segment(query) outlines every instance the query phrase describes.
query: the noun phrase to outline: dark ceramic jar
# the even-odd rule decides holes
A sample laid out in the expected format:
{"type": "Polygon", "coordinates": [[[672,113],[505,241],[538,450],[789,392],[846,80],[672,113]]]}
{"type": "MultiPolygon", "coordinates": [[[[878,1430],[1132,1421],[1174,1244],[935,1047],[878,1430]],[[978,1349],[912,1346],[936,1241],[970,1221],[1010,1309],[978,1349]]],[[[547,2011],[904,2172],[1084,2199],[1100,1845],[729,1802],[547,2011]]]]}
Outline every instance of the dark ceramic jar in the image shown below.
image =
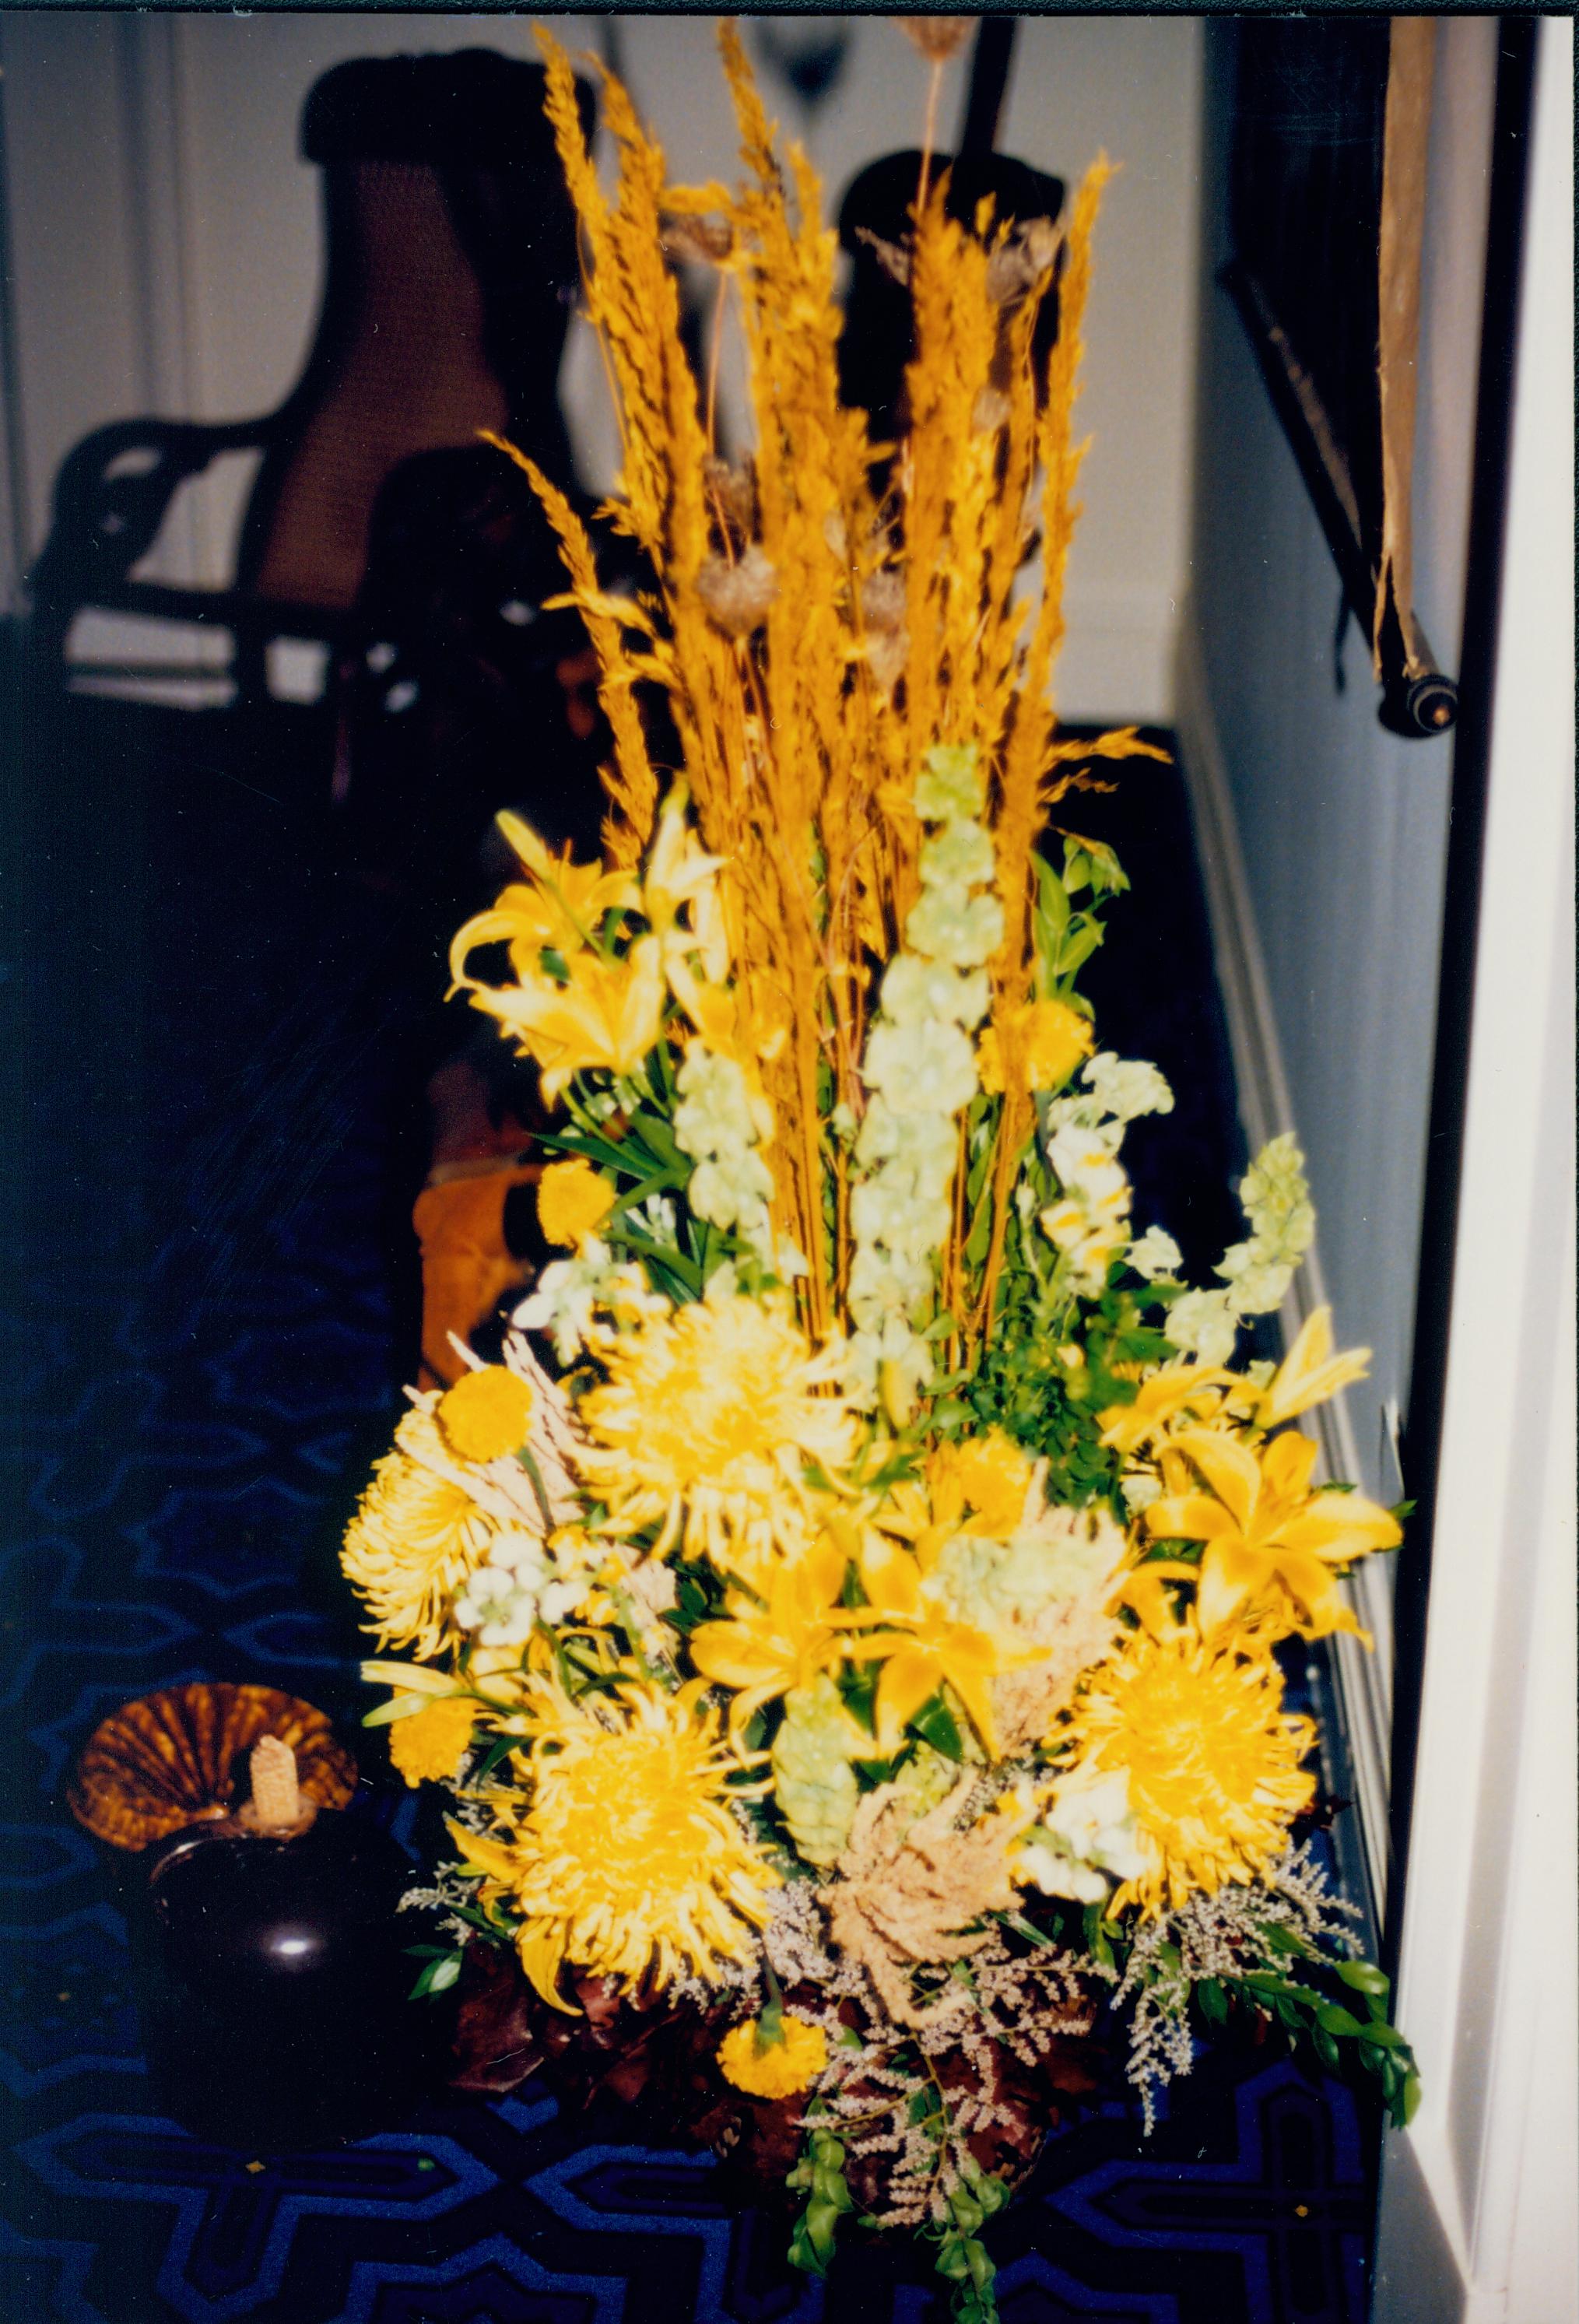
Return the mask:
{"type": "Polygon", "coordinates": [[[275,2150],[332,2143],[390,2126],[434,2076],[444,2035],[443,2013],[407,2001],[415,1968],[402,1948],[425,1932],[396,1910],[411,1870],[401,1848],[363,1817],[325,1812],[299,1835],[281,1839],[217,1825],[191,1827],[141,1860],[133,1877],[133,1938],[148,2066],[160,2107],[197,2135],[236,2148],[275,2150]]]}

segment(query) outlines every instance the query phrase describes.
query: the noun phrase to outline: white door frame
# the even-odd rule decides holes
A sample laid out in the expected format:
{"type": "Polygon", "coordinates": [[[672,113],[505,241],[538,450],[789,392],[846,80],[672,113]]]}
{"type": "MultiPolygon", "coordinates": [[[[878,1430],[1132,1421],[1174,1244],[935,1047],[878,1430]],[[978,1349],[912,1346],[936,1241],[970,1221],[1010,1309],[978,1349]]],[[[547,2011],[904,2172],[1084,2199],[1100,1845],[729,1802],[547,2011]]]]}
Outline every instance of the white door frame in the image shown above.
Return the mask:
{"type": "Polygon", "coordinates": [[[1473,1001],[1416,1778],[1402,1908],[1398,2013],[1418,2056],[1425,2095],[1415,2124],[1385,2144],[1373,2311],[1374,2324],[1557,2324],[1579,2314],[1575,1846],[1574,1422],[1574,622],[1572,21],[1540,21],[1530,137],[1473,1001]]]}

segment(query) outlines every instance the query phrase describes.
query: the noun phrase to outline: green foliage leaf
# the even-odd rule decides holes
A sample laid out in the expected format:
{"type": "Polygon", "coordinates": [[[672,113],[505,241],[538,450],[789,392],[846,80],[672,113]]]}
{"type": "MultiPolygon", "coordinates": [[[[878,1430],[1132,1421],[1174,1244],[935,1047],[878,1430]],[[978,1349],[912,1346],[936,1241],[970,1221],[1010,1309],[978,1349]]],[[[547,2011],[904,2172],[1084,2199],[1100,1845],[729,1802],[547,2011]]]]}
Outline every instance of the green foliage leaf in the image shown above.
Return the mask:
{"type": "Polygon", "coordinates": [[[956,1720],[940,1694],[931,1697],[910,1720],[910,1728],[945,1757],[957,1763],[965,1757],[964,1740],[956,1720]]]}
{"type": "Polygon", "coordinates": [[[1309,1942],[1296,1931],[1279,1923],[1270,1923],[1258,1927],[1257,1934],[1269,1951],[1285,1955],[1295,1955],[1309,1958],[1316,1957],[1309,1942]]]}
{"type": "Polygon", "coordinates": [[[1390,1982],[1387,1976],[1372,1963],[1363,1960],[1346,1960],[1335,1964],[1336,1975],[1342,1982],[1362,1994],[1386,2002],[1390,1990],[1390,1982]]]}
{"type": "Polygon", "coordinates": [[[1316,2023],[1331,2035],[1354,2037],[1365,2030],[1351,2012],[1335,2003],[1319,2003],[1315,2013],[1316,2023]]]}
{"type": "Polygon", "coordinates": [[[1221,1982],[1213,1977],[1196,1981],[1195,1993],[1203,2015],[1210,2024],[1216,2026],[1225,2024],[1228,2015],[1227,1998],[1221,1982]]]}
{"type": "Polygon", "coordinates": [[[460,1974],[461,1954],[454,1950],[436,1953],[420,1972],[408,1997],[412,2000],[442,1993],[456,1983],[460,1974]]]}

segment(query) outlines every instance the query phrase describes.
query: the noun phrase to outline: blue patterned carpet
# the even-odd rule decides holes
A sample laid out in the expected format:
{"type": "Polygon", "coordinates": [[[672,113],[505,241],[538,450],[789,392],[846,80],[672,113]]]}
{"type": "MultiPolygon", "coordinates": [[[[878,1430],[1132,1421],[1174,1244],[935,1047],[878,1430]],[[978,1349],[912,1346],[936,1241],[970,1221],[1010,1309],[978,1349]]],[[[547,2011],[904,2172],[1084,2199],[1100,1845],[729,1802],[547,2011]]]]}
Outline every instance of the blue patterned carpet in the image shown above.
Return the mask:
{"type": "MultiPolygon", "coordinates": [[[[355,1634],[333,1563],[338,1526],[393,1414],[412,1339],[415,1284],[403,1219],[420,1166],[415,1093],[445,1038],[434,932],[337,872],[307,800],[319,737],[289,727],[250,740],[224,722],[86,711],[60,733],[11,722],[7,862],[27,868],[0,947],[13,1100],[5,1110],[3,1465],[5,1854],[0,1863],[0,2075],[9,2110],[0,2174],[0,2316],[111,2324],[179,2317],[192,2324],[940,2324],[946,2305],[910,2255],[855,2249],[824,2291],[782,2266],[780,2227],[719,2201],[712,2163],[614,2110],[564,2120],[547,2098],[439,2100],[368,2141],[322,2153],[248,2156],[203,2145],[156,2116],[140,2055],[121,1914],[99,1853],[64,1812],[62,1778],[95,1720],[126,1697],[192,1676],[256,1680],[300,1691],[341,1719],[371,1780],[365,1809],[404,1831],[410,1808],[383,1784],[381,1746],[356,1730],[355,1634]]],[[[1030,2191],[992,2231],[1009,2324],[1362,2324],[1370,2213],[1367,2127],[1345,2089],[1306,2081],[1270,2049],[1204,2060],[1149,2144],[1116,2095],[1055,2145],[1030,2191]]],[[[1159,973],[1110,973],[1110,1029],[1198,1087],[1174,1123],[1172,1178],[1152,1172],[1151,1207],[1209,1259],[1233,1225],[1214,1188],[1234,1159],[1223,1050],[1174,778],[1146,772],[1132,860],[1143,908],[1174,915],[1149,936],[1159,973]]]]}

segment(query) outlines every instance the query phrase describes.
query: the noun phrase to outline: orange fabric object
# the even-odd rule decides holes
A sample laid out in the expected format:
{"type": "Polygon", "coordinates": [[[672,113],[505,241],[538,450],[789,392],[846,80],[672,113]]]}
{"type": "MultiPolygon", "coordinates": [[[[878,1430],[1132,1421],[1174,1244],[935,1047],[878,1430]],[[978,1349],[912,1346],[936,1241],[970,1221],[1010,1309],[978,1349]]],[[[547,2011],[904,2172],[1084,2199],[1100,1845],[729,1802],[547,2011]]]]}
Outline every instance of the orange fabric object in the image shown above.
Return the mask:
{"type": "Polygon", "coordinates": [[[538,1180],[542,1165],[532,1163],[466,1171],[464,1165],[451,1167],[458,1172],[424,1188],[413,1208],[412,1222],[420,1244],[422,1273],[421,1360],[429,1384],[452,1385],[465,1367],[450,1343],[451,1333],[466,1342],[504,1294],[524,1283],[530,1265],[509,1251],[503,1233],[503,1204],[512,1188],[538,1180]]]}

